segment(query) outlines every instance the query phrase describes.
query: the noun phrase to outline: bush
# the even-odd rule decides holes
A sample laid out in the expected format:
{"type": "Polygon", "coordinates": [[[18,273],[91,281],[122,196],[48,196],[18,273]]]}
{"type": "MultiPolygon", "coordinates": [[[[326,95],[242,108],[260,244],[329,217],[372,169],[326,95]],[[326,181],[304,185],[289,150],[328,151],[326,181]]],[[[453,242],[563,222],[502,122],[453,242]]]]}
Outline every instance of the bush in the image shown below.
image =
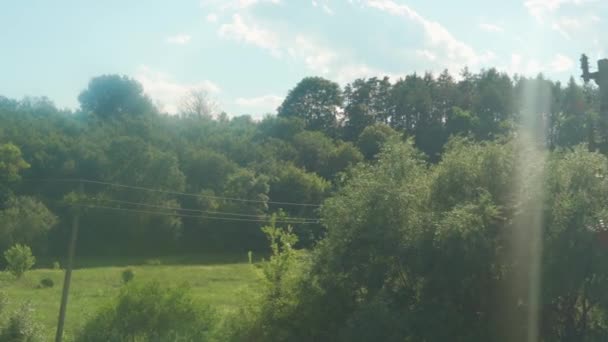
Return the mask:
{"type": "Polygon", "coordinates": [[[61,270],[61,266],[59,262],[58,261],[54,261],[52,265],[52,269],[55,270],[61,270]]]}
{"type": "Polygon", "coordinates": [[[54,282],[52,279],[48,278],[42,278],[40,282],[40,287],[43,288],[50,288],[54,286],[54,282]]]}
{"type": "Polygon", "coordinates": [[[7,270],[16,277],[19,278],[28,270],[35,264],[35,258],[32,254],[30,247],[25,245],[17,244],[5,251],[4,256],[6,260],[7,264],[7,270]]]}
{"type": "Polygon", "coordinates": [[[183,287],[173,288],[163,288],[157,283],[151,283],[141,286],[130,284],[123,288],[117,300],[98,312],[92,319],[85,324],[83,329],[76,337],[75,341],[85,341],[89,342],[104,341],[203,341],[207,340],[216,322],[216,316],[209,308],[194,302],[187,288],[183,287]]]}
{"type": "Polygon", "coordinates": [[[263,260],[258,263],[262,284],[261,290],[254,296],[243,299],[243,304],[238,312],[228,316],[220,330],[221,336],[220,340],[233,341],[280,341],[301,340],[290,334],[288,328],[295,326],[290,316],[296,313],[299,292],[297,287],[302,276],[308,273],[309,264],[299,251],[293,248],[298,240],[291,227],[283,228],[276,226],[277,215],[273,215],[270,224],[262,228],[268,239],[270,246],[271,254],[268,260],[263,260]]]}
{"type": "Polygon", "coordinates": [[[32,319],[33,307],[28,303],[26,303],[9,318],[8,324],[6,324],[0,332],[0,341],[23,342],[31,342],[42,341],[40,334],[41,327],[32,319]]]}
{"type": "Polygon", "coordinates": [[[122,272],[122,280],[124,284],[126,284],[133,280],[134,276],[134,272],[131,269],[127,269],[122,272]]]}

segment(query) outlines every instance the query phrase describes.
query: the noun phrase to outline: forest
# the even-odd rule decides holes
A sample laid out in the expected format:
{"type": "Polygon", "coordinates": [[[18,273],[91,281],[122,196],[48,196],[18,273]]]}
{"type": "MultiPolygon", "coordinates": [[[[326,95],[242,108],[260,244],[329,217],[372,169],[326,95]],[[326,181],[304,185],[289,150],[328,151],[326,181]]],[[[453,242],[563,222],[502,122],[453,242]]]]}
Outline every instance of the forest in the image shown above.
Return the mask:
{"type": "MultiPolygon", "coordinates": [[[[65,259],[74,215],[79,215],[80,223],[76,255],[96,258],[193,254],[216,252],[265,256],[259,263],[262,290],[246,299],[237,311],[220,316],[191,303],[187,293],[161,287],[172,284],[170,279],[159,279],[160,285],[136,284],[123,291],[116,307],[108,306],[90,319],[73,338],[83,341],[521,341],[533,334],[540,341],[605,341],[608,333],[608,246],[604,232],[608,213],[608,136],[597,87],[570,79],[567,85],[539,76],[530,78],[487,69],[474,73],[466,69],[453,76],[450,72],[411,74],[399,79],[377,77],[355,80],[343,86],[322,77],[306,77],[289,90],[276,112],[259,120],[213,110],[203,93],[192,93],[184,101],[177,116],[161,112],[136,80],[124,75],[102,75],[91,79],[78,96],[79,110],[59,110],[48,97],[12,99],[0,96],[0,256],[14,246],[29,246],[36,259],[65,259]],[[146,299],[158,303],[155,320],[130,317],[127,303],[145,305],[146,299]],[[539,295],[527,296],[518,284],[538,276],[539,295]],[[530,265],[527,244],[542,246],[536,271],[530,265]],[[530,221],[539,226],[537,238],[530,221]]],[[[2,258],[0,269],[10,262],[2,258]]]]}

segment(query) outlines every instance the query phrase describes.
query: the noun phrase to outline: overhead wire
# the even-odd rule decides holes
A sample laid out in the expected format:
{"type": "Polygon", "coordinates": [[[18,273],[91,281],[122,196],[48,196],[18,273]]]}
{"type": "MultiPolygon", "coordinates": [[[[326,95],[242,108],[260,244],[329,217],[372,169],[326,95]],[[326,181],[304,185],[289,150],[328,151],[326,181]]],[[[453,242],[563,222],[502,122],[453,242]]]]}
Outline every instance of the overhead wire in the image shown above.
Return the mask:
{"type": "MultiPolygon", "coordinates": [[[[79,207],[95,209],[100,209],[120,211],[142,213],[156,215],[177,217],[188,218],[202,218],[214,220],[233,221],[256,222],[268,222],[272,219],[252,219],[254,218],[247,219],[243,218],[223,217],[217,217],[201,215],[194,215],[174,213],[142,210],[136,209],[103,206],[77,203],[72,204],[79,207]]],[[[316,224],[320,221],[302,221],[286,219],[276,219],[275,222],[281,223],[304,224],[316,224]]]]}
{"type": "MultiPolygon", "coordinates": [[[[264,215],[248,214],[236,213],[232,212],[220,211],[216,211],[193,209],[177,207],[169,206],[158,205],[146,203],[135,202],[120,200],[101,198],[97,197],[93,197],[92,200],[95,200],[120,204],[124,204],[145,207],[161,209],[180,211],[196,213],[217,215],[221,215],[243,217],[248,217],[259,218],[264,215]]],[[[290,220],[299,221],[308,221],[317,222],[317,219],[301,217],[289,217],[290,220]]]]}
{"type": "Polygon", "coordinates": [[[272,201],[256,200],[213,195],[190,193],[176,191],[156,189],[139,186],[128,185],[117,183],[106,182],[86,179],[65,178],[61,179],[53,178],[41,179],[37,180],[33,179],[25,179],[25,181],[73,182],[81,182],[91,184],[96,184],[116,187],[161,193],[183,196],[224,200],[243,202],[272,204],[297,206],[314,207],[321,207],[321,204],[301,203],[292,202],[272,201]]]}
{"type": "MultiPolygon", "coordinates": [[[[98,197],[93,197],[89,199],[127,205],[175,211],[174,213],[168,212],[162,212],[130,208],[114,207],[88,203],[74,203],[73,205],[83,207],[110,210],[151,214],[188,218],[201,218],[215,220],[233,221],[254,222],[268,222],[271,220],[268,216],[230,212],[193,209],[121,200],[98,197]],[[200,215],[186,214],[183,212],[194,213],[198,213],[200,215]]],[[[305,203],[254,200],[228,197],[163,190],[122,184],[90,180],[86,179],[62,178],[30,179],[25,179],[25,181],[64,182],[78,182],[118,187],[135,190],[147,191],[177,195],[205,198],[210,198],[227,200],[244,202],[263,203],[314,207],[320,207],[320,205],[305,203]]],[[[275,218],[275,222],[283,223],[306,224],[318,224],[320,219],[300,217],[275,218]]]]}

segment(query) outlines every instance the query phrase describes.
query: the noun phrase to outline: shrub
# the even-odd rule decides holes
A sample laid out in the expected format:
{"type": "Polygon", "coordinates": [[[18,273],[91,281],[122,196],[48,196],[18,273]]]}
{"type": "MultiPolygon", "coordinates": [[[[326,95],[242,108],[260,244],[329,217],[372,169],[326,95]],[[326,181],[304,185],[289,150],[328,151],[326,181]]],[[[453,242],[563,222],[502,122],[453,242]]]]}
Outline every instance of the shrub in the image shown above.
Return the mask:
{"type": "Polygon", "coordinates": [[[42,341],[40,334],[41,327],[32,319],[33,308],[28,302],[19,308],[9,319],[8,324],[6,324],[0,332],[0,341],[31,342],[42,341]]]}
{"type": "Polygon", "coordinates": [[[75,341],[85,341],[89,342],[106,341],[201,341],[207,340],[216,322],[216,316],[209,308],[194,302],[188,289],[184,287],[170,288],[164,288],[155,282],[139,286],[133,283],[124,287],[118,299],[101,310],[90,320],[85,324],[83,329],[76,337],[75,341]]]}
{"type": "Polygon", "coordinates": [[[52,279],[48,278],[42,278],[40,282],[40,287],[43,288],[50,288],[54,286],[54,282],[52,279]]]}
{"type": "Polygon", "coordinates": [[[55,270],[61,270],[61,266],[59,262],[58,261],[54,261],[52,265],[52,269],[55,270]]]}
{"type": "Polygon", "coordinates": [[[294,340],[296,336],[290,336],[288,329],[294,325],[291,316],[295,313],[298,300],[298,286],[301,276],[308,273],[309,265],[300,252],[292,247],[297,243],[298,239],[290,226],[286,228],[276,227],[276,213],[271,220],[270,225],[263,227],[262,230],[266,235],[270,244],[271,255],[268,260],[263,260],[254,266],[259,267],[262,284],[261,291],[254,296],[242,299],[244,303],[239,311],[231,315],[223,323],[220,333],[226,335],[221,337],[221,340],[232,341],[285,341],[294,340]]]}
{"type": "Polygon", "coordinates": [[[5,250],[4,256],[7,262],[7,270],[16,277],[19,278],[28,270],[35,264],[35,258],[32,254],[30,247],[25,245],[17,244],[9,248],[6,252],[5,250]]]}
{"type": "Polygon", "coordinates": [[[134,276],[134,272],[131,269],[127,269],[122,272],[122,280],[124,284],[126,284],[133,280],[134,276]]]}

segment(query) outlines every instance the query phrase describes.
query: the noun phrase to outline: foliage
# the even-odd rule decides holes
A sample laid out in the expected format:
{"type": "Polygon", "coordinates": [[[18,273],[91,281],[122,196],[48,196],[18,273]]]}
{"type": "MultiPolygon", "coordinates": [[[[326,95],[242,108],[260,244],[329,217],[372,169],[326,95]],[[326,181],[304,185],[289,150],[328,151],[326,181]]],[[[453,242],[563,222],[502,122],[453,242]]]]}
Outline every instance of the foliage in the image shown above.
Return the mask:
{"type": "Polygon", "coordinates": [[[179,107],[179,111],[180,115],[188,117],[192,117],[202,119],[210,119],[217,109],[215,103],[210,99],[209,94],[204,90],[200,89],[194,90],[194,89],[189,91],[187,95],[182,98],[179,107]]]}
{"type": "Polygon", "coordinates": [[[9,199],[5,205],[4,209],[0,211],[0,250],[3,250],[16,243],[31,245],[40,250],[46,250],[46,238],[48,233],[57,223],[58,219],[44,204],[32,197],[26,196],[17,196],[9,199]]]}
{"type": "Polygon", "coordinates": [[[26,98],[20,101],[0,98],[0,142],[0,149],[0,251],[15,243],[26,243],[42,256],[63,254],[73,211],[54,204],[69,197],[92,205],[82,213],[78,253],[122,256],[130,253],[152,258],[164,253],[206,251],[210,249],[261,252],[267,243],[256,225],[276,212],[314,220],[321,216],[321,224],[293,224],[293,232],[273,233],[275,245],[295,234],[299,247],[310,248],[310,259],[286,258],[282,249],[264,265],[266,292],[234,323],[243,340],[395,340],[498,340],[507,329],[516,341],[525,336],[526,307],[533,304],[512,283],[530,276],[526,253],[514,258],[516,246],[524,250],[535,240],[521,231],[526,220],[537,219],[543,250],[540,336],[544,340],[602,340],[607,328],[605,253],[596,240],[606,226],[606,158],[592,151],[607,151],[597,88],[577,85],[573,78],[566,85],[543,78],[511,77],[492,68],[473,73],[465,68],[457,79],[448,72],[411,74],[392,82],[385,76],[353,80],[342,89],[334,82],[318,77],[303,78],[287,95],[277,114],[257,122],[248,116],[230,118],[226,113],[207,118],[206,98],[196,98],[186,116],[159,115],[137,82],[125,76],[109,75],[94,78],[80,96],[82,111],[59,110],[47,98],[26,98]],[[77,178],[102,181],[85,185],[85,195],[76,198],[77,178]],[[518,142],[529,128],[538,134],[536,141],[518,142]]]}
{"type": "Polygon", "coordinates": [[[281,117],[297,117],[303,119],[308,129],[315,130],[319,130],[330,134],[334,132],[337,124],[337,110],[341,106],[343,101],[341,91],[338,84],[320,77],[307,77],[300,81],[294,88],[290,90],[286,98],[278,109],[278,115],[281,117]]]}
{"type": "Polygon", "coordinates": [[[34,266],[36,260],[31,251],[30,247],[26,246],[27,245],[16,244],[4,252],[4,257],[7,263],[7,270],[16,277],[20,278],[23,274],[34,266]]]}
{"type": "Polygon", "coordinates": [[[52,288],[54,285],[54,281],[50,278],[47,277],[40,280],[40,287],[43,288],[52,288]]]}
{"type": "Polygon", "coordinates": [[[126,284],[132,281],[135,275],[132,269],[126,269],[121,273],[121,277],[124,284],[126,284]]]}
{"type": "Polygon", "coordinates": [[[83,329],[77,337],[76,341],[173,341],[206,341],[216,322],[215,313],[210,309],[195,302],[192,297],[187,287],[165,288],[154,282],[141,285],[133,283],[126,286],[116,300],[100,311],[90,320],[86,323],[83,329]]]}
{"type": "Polygon", "coordinates": [[[52,265],[52,269],[55,270],[61,270],[61,266],[59,262],[60,261],[54,261],[52,265]]]}
{"type": "Polygon", "coordinates": [[[4,144],[0,145],[0,181],[3,183],[12,182],[20,179],[19,173],[23,170],[28,168],[31,166],[22,158],[22,154],[19,148],[13,144],[9,143],[4,144]]]}
{"type": "Polygon", "coordinates": [[[19,309],[10,316],[7,324],[0,331],[0,340],[10,342],[32,342],[43,341],[43,340],[40,334],[40,327],[38,323],[34,321],[32,316],[34,310],[30,304],[27,303],[22,305],[19,309]]]}
{"type": "Polygon", "coordinates": [[[387,123],[392,111],[393,106],[391,102],[391,85],[387,76],[381,79],[374,77],[367,79],[358,79],[347,85],[344,90],[345,106],[345,112],[344,135],[347,140],[355,140],[362,132],[367,127],[377,123],[387,123]]]}
{"type": "MultiPolygon", "coordinates": [[[[0,219],[0,231],[36,232],[34,241],[0,237],[0,251],[14,243],[26,243],[42,256],[63,254],[72,212],[53,205],[66,194],[77,190],[77,182],[57,182],[50,179],[87,179],[167,191],[172,193],[154,192],[90,184],[85,184],[85,194],[96,199],[94,205],[108,207],[116,204],[114,200],[191,210],[218,211],[267,216],[281,208],[294,217],[318,218],[317,212],[287,205],[265,205],[261,202],[229,203],[218,198],[240,196],[257,201],[257,195],[267,196],[269,201],[321,204],[346,178],[350,167],[361,161],[361,153],[368,162],[374,160],[385,143],[396,136],[409,137],[433,164],[441,160],[450,136],[466,136],[473,141],[492,141],[512,134],[527,102],[526,94],[535,93],[540,102],[532,109],[551,149],[585,143],[593,150],[598,148],[603,136],[599,126],[599,105],[597,88],[578,86],[573,80],[565,85],[542,78],[509,77],[491,68],[475,74],[465,69],[457,79],[446,71],[438,74],[411,74],[397,80],[380,77],[353,80],[342,89],[335,83],[318,77],[305,78],[291,90],[275,116],[268,116],[259,123],[246,116],[230,118],[220,114],[214,118],[198,115],[166,116],[154,109],[136,81],[126,76],[104,75],[92,79],[80,97],[82,111],[60,110],[47,98],[3,99],[0,103],[0,141],[12,142],[2,146],[12,168],[11,177],[25,175],[32,180],[0,184],[0,213],[7,215],[14,197],[28,197],[47,204],[57,218],[58,225],[33,224],[15,229],[11,222],[25,222],[30,205],[13,211],[20,218],[0,219]],[[237,178],[254,173],[261,191],[254,195],[239,192],[237,178]],[[182,196],[173,192],[186,192],[202,196],[182,196]],[[315,189],[302,189],[303,185],[315,183],[315,189]]],[[[264,249],[265,241],[253,223],[242,222],[248,229],[240,229],[236,221],[184,218],[155,214],[156,209],[138,213],[95,208],[82,215],[79,248],[82,253],[95,255],[172,253],[176,251],[195,252],[202,248],[264,249]]],[[[300,241],[305,246],[322,235],[322,228],[296,227],[300,241]]],[[[195,94],[193,112],[205,111],[205,98],[195,94]]],[[[37,205],[34,217],[40,218],[41,211],[37,205]]]]}
{"type": "Polygon", "coordinates": [[[224,324],[222,339],[234,341],[285,341],[289,336],[288,330],[292,323],[288,320],[293,314],[298,300],[297,295],[297,283],[308,265],[299,251],[293,248],[299,238],[292,232],[292,227],[282,228],[276,226],[276,220],[283,216],[273,215],[269,225],[261,228],[267,238],[270,246],[271,254],[268,260],[264,260],[259,264],[261,278],[263,282],[263,289],[259,296],[250,298],[237,314],[228,317],[228,322],[224,324]]]}
{"type": "Polygon", "coordinates": [[[379,123],[365,127],[357,139],[357,145],[363,155],[369,160],[374,158],[381,150],[383,145],[393,137],[399,135],[396,131],[386,124],[379,123]]]}
{"type": "Polygon", "coordinates": [[[550,154],[547,159],[530,149],[521,149],[518,141],[484,143],[480,144],[466,139],[453,139],[448,145],[440,163],[429,167],[410,142],[393,141],[384,147],[376,164],[356,166],[342,189],[325,203],[322,212],[328,235],[314,252],[311,270],[301,274],[291,290],[282,294],[282,317],[266,321],[264,333],[291,341],[367,340],[373,337],[385,340],[500,340],[506,338],[525,339],[528,297],[510,297],[520,290],[513,286],[529,272],[526,247],[531,239],[530,232],[520,236],[521,224],[534,213],[535,203],[543,200],[541,226],[543,250],[541,265],[543,280],[540,334],[543,340],[594,341],[605,334],[605,294],[601,289],[608,279],[604,266],[606,250],[600,247],[593,229],[602,229],[606,210],[607,184],[603,177],[608,171],[608,162],[603,155],[588,152],[583,146],[550,154]],[[532,172],[514,184],[514,176],[523,170],[545,173],[545,181],[539,183],[532,172]],[[540,197],[535,190],[537,186],[544,195],[540,197]]]}
{"type": "Polygon", "coordinates": [[[93,78],[89,83],[87,89],[80,93],[78,99],[84,111],[91,112],[97,115],[101,118],[110,118],[119,117],[126,114],[136,115],[149,113],[154,108],[151,102],[143,93],[143,88],[140,83],[126,76],[112,75],[103,75],[93,78]]]}

